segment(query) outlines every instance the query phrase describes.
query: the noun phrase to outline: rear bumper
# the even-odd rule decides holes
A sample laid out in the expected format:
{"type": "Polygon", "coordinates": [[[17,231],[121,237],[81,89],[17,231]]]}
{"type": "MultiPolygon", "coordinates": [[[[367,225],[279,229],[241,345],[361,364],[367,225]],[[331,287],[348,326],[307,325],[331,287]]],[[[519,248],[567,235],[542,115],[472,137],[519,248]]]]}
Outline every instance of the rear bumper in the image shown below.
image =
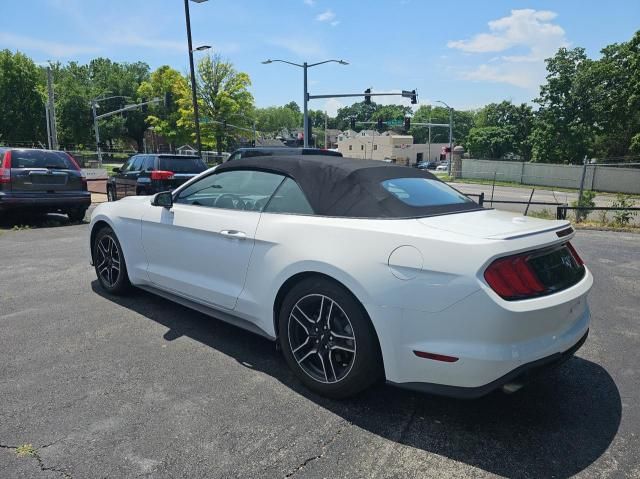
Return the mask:
{"type": "Polygon", "coordinates": [[[556,353],[525,364],[520,366],[499,378],[487,384],[476,387],[463,387],[419,382],[405,383],[394,383],[388,380],[388,383],[402,388],[433,394],[464,399],[472,399],[481,397],[509,383],[522,383],[527,381],[547,370],[556,367],[572,357],[582,346],[587,338],[589,330],[587,330],[581,338],[572,347],[565,351],[556,353]]]}
{"type": "Polygon", "coordinates": [[[87,192],[75,192],[72,194],[65,193],[35,194],[16,194],[8,192],[0,192],[0,211],[8,211],[26,209],[54,211],[75,208],[88,208],[91,203],[91,193],[87,192]]]}

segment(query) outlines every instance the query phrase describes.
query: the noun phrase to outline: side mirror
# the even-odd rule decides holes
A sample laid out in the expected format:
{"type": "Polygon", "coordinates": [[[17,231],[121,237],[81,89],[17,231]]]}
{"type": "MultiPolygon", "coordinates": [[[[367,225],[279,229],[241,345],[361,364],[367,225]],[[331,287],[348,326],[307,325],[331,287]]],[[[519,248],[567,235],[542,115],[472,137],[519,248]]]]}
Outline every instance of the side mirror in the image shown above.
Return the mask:
{"type": "Polygon", "coordinates": [[[112,167],[112,172],[115,173],[119,173],[121,172],[121,168],[119,167],[114,167],[113,169],[112,167]]]}
{"type": "Polygon", "coordinates": [[[166,208],[171,208],[173,205],[173,197],[171,191],[164,191],[166,192],[161,192],[154,195],[151,202],[153,206],[158,206],[166,208]]]}

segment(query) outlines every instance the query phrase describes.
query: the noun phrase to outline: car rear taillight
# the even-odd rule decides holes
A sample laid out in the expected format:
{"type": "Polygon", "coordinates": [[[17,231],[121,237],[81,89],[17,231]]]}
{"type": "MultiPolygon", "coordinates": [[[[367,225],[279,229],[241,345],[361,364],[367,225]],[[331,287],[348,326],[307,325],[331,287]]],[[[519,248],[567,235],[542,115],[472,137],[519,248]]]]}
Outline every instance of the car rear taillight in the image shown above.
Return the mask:
{"type": "Polygon", "coordinates": [[[174,174],[174,172],[169,171],[157,170],[151,172],[151,179],[154,180],[169,180],[173,178],[174,174]]]}
{"type": "Polygon", "coordinates": [[[0,165],[0,184],[7,184],[11,182],[11,151],[6,151],[4,155],[4,159],[0,165]]]}
{"type": "Polygon", "coordinates": [[[566,245],[574,259],[578,265],[584,265],[584,262],[575,249],[572,244],[568,242],[566,245]]]}
{"type": "Polygon", "coordinates": [[[484,277],[488,285],[505,300],[525,299],[554,293],[577,283],[585,274],[584,263],[571,244],[568,242],[558,246],[496,259],[488,266],[484,273],[484,277]]]}
{"type": "Polygon", "coordinates": [[[504,299],[520,299],[528,297],[536,296],[545,291],[544,286],[536,276],[532,268],[527,262],[528,254],[524,254],[499,259],[495,261],[485,270],[484,275],[485,279],[491,288],[504,299]]]}

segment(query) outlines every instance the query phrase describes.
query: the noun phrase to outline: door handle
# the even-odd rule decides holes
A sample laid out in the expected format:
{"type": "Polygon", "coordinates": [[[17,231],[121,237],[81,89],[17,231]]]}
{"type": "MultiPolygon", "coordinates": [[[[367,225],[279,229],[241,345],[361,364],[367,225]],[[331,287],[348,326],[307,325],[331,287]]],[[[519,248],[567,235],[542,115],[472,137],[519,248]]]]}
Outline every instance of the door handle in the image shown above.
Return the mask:
{"type": "Polygon", "coordinates": [[[240,239],[246,239],[247,237],[246,233],[236,230],[223,230],[219,232],[221,233],[219,234],[230,237],[240,239]]]}

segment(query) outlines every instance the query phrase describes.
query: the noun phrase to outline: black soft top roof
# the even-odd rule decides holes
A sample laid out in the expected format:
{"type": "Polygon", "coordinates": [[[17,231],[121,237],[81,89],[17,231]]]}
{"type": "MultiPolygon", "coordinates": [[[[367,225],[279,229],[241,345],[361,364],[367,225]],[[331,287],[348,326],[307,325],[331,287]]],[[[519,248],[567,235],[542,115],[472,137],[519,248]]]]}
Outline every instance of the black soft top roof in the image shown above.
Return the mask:
{"type": "Polygon", "coordinates": [[[371,218],[396,218],[419,217],[480,209],[475,202],[419,207],[411,206],[400,200],[381,185],[382,181],[398,178],[424,178],[440,181],[432,174],[423,170],[378,161],[326,156],[299,155],[278,156],[274,155],[267,160],[263,158],[245,158],[223,164],[216,168],[215,173],[246,169],[266,171],[281,174],[292,178],[297,182],[305,194],[316,215],[326,216],[371,218]]]}

